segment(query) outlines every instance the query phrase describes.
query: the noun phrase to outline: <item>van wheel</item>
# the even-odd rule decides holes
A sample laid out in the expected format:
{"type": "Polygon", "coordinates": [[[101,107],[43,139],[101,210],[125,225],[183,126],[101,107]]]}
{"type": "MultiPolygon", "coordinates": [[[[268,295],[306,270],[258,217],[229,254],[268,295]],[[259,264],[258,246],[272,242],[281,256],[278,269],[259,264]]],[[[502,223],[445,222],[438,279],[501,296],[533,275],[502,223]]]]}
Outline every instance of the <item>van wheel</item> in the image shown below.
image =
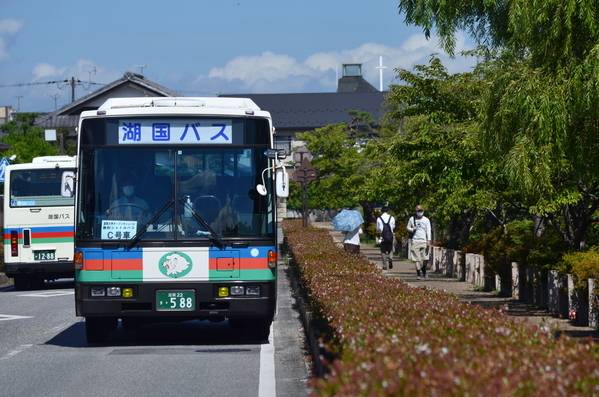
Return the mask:
{"type": "Polygon", "coordinates": [[[32,288],[32,280],[26,277],[22,276],[15,276],[14,279],[14,286],[15,290],[19,291],[23,291],[28,290],[32,288]]]}
{"type": "Polygon", "coordinates": [[[86,336],[88,343],[99,343],[104,342],[108,340],[111,333],[116,329],[117,325],[117,319],[110,317],[86,317],[85,324],[86,336]]]}
{"type": "Polygon", "coordinates": [[[268,339],[270,332],[270,328],[272,321],[271,319],[229,319],[229,323],[233,329],[239,329],[250,335],[252,337],[263,341],[268,339]]]}

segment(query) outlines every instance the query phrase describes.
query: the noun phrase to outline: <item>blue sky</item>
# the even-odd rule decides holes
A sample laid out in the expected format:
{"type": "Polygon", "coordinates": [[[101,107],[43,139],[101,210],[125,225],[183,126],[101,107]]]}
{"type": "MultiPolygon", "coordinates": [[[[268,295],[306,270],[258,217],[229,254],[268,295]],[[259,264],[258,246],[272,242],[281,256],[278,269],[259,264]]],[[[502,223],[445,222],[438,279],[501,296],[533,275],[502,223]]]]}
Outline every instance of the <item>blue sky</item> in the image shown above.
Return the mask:
{"type": "MultiPolygon", "coordinates": [[[[343,62],[362,62],[365,78],[378,88],[378,58],[381,54],[387,67],[383,76],[385,85],[395,82],[393,68],[409,68],[418,63],[426,62],[431,53],[441,53],[451,72],[471,69],[474,60],[460,57],[450,59],[439,49],[435,37],[427,41],[419,28],[406,26],[402,16],[397,13],[397,1],[279,0],[173,0],[169,1],[105,0],[100,2],[57,0],[50,1],[2,0],[2,14],[0,18],[0,85],[65,79],[74,76],[80,80],[107,83],[121,76],[127,70],[140,71],[139,65],[146,65],[143,72],[148,78],[179,92],[183,95],[215,95],[220,93],[275,92],[321,92],[334,91],[336,87],[336,71],[343,62]]],[[[70,89],[55,85],[14,88],[0,88],[0,105],[17,106],[17,96],[21,96],[20,111],[49,111],[54,109],[55,98],[58,108],[70,101],[70,89]]],[[[77,86],[77,97],[87,94],[98,86],[77,86]]],[[[469,48],[469,44],[459,36],[458,49],[469,48]]]]}

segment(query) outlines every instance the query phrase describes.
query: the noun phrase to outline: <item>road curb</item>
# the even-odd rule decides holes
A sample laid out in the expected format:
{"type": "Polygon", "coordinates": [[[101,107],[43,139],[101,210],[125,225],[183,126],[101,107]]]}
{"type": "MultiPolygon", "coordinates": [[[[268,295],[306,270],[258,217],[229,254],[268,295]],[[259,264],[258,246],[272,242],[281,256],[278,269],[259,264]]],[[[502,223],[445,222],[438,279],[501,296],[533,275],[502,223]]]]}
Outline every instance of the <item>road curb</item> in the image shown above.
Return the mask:
{"type": "Polygon", "coordinates": [[[300,315],[300,319],[306,336],[306,346],[311,357],[312,361],[312,368],[313,376],[322,377],[327,373],[323,360],[325,353],[322,351],[319,337],[321,333],[316,321],[312,310],[310,306],[310,300],[306,293],[305,289],[302,285],[297,265],[294,261],[293,255],[289,251],[285,242],[284,246],[288,261],[288,272],[291,289],[297,305],[297,309],[300,315]]]}

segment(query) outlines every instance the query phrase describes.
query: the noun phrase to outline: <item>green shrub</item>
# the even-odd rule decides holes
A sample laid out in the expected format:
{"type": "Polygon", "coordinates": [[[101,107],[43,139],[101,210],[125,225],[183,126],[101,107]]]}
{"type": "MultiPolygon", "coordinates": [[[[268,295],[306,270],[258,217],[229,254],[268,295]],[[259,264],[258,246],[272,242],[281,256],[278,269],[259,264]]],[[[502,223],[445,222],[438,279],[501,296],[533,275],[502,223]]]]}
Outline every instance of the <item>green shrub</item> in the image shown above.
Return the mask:
{"type": "Polygon", "coordinates": [[[539,270],[544,269],[551,269],[556,267],[567,247],[557,232],[552,228],[547,228],[540,237],[535,235],[533,222],[529,220],[521,220],[508,223],[503,227],[497,227],[482,235],[479,240],[470,242],[464,247],[464,251],[482,254],[485,258],[485,262],[493,272],[507,277],[511,272],[511,263],[516,262],[525,266],[531,266],[539,270]]]}
{"type": "Polygon", "coordinates": [[[574,275],[578,287],[584,287],[587,279],[592,278],[599,279],[599,249],[596,248],[588,251],[568,253],[563,256],[563,263],[565,266],[564,271],[570,272],[574,275]]]}
{"type": "Polygon", "coordinates": [[[497,311],[461,302],[454,296],[441,291],[411,287],[400,280],[386,277],[372,264],[364,258],[348,254],[336,247],[327,231],[300,227],[300,223],[286,221],[284,227],[289,246],[300,275],[300,282],[318,316],[327,322],[332,333],[324,343],[332,354],[328,376],[313,381],[314,395],[328,396],[534,396],[599,395],[599,351],[593,343],[562,337],[556,341],[550,333],[511,319],[497,311]]]}

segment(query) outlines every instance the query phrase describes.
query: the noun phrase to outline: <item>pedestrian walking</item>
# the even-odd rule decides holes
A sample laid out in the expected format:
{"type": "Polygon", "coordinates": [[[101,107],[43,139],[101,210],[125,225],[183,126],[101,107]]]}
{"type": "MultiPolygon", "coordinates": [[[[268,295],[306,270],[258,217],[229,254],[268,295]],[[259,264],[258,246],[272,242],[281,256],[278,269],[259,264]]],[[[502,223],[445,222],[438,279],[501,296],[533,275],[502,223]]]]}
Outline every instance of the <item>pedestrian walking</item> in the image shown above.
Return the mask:
{"type": "Polygon", "coordinates": [[[362,234],[361,226],[364,221],[362,216],[359,211],[346,208],[341,211],[333,218],[332,223],[334,230],[340,231],[344,233],[344,238],[343,245],[345,250],[351,253],[359,254],[360,250],[360,234],[362,234]]]}
{"type": "Polygon", "coordinates": [[[383,269],[385,270],[393,268],[393,260],[392,258],[393,246],[395,238],[394,234],[395,224],[395,218],[388,213],[389,209],[386,205],[382,209],[382,214],[377,219],[376,226],[377,232],[381,237],[380,247],[383,269]]]}
{"type": "Polygon", "coordinates": [[[347,252],[358,255],[360,252],[360,236],[363,232],[360,226],[357,228],[349,232],[345,232],[345,235],[343,243],[344,248],[347,252]]]}
{"type": "Polygon", "coordinates": [[[421,205],[417,205],[415,215],[409,218],[407,229],[411,237],[409,255],[409,259],[414,262],[417,274],[417,278],[420,279],[421,275],[426,278],[426,263],[428,260],[429,248],[431,241],[431,227],[430,220],[424,216],[424,210],[421,205]]]}

